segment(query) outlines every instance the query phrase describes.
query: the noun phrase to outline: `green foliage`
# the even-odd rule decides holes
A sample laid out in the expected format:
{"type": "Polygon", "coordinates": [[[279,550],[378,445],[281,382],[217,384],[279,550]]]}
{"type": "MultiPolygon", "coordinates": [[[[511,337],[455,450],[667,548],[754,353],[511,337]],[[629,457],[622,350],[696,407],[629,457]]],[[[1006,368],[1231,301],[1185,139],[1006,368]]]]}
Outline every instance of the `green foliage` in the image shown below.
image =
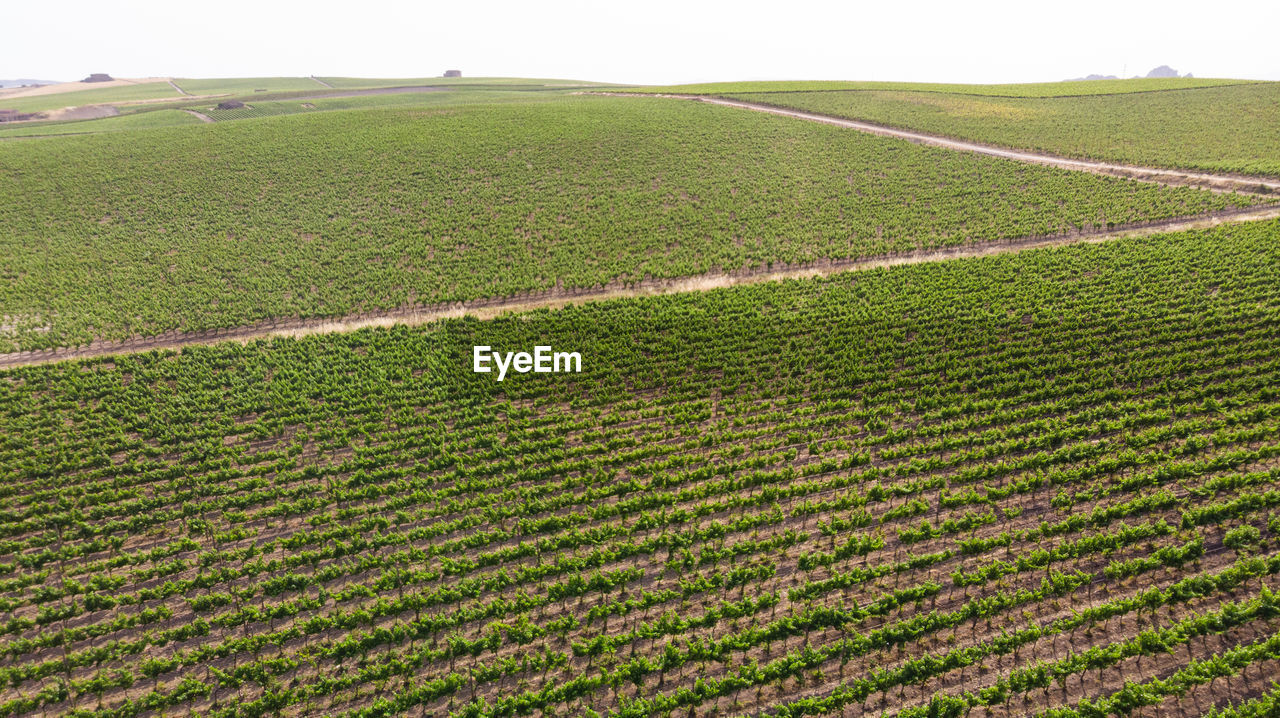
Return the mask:
{"type": "MultiPolygon", "coordinates": [[[[1227,678],[1233,689],[1257,687],[1280,654],[1277,548],[1256,543],[1247,556],[1215,555],[1219,526],[1268,521],[1280,479],[1280,355],[1275,328],[1280,325],[1280,221],[693,293],[621,300],[497,318],[131,355],[0,371],[0,682],[7,686],[0,714],[134,715],[201,712],[211,716],[449,714],[462,716],[706,714],[732,700],[754,714],[793,716],[877,710],[909,718],[964,715],[971,708],[1041,700],[1053,716],[1124,713],[1227,678]],[[583,352],[583,374],[512,376],[501,384],[468,368],[473,344],[522,349],[538,341],[583,352]],[[896,532],[923,523],[918,543],[905,544],[896,532]],[[1086,683],[1084,703],[1058,686],[1086,683]],[[1132,681],[1093,683],[1120,668],[1132,681]]],[[[1264,695],[1226,715],[1264,715],[1275,702],[1264,695]]]]}
{"type": "Polygon", "coordinates": [[[1227,531],[1223,539],[1224,546],[1239,551],[1256,546],[1261,540],[1261,535],[1260,531],[1257,527],[1250,525],[1243,525],[1227,531]]]}

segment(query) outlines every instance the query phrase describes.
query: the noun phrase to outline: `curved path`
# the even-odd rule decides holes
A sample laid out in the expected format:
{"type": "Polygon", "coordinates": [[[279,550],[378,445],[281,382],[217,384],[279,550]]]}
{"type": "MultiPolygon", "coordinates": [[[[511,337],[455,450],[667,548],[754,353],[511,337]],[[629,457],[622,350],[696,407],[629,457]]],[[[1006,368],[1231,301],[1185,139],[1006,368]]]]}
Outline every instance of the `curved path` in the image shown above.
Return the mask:
{"type": "Polygon", "coordinates": [[[1009,159],[1024,162],[1123,177],[1162,184],[1199,186],[1215,190],[1267,195],[1280,194],[1280,180],[1227,174],[1197,172],[1111,163],[1099,161],[1075,159],[1049,154],[1000,147],[866,122],[765,104],[702,95],[624,93],[618,92],[591,92],[583,93],[619,97],[655,97],[698,101],[711,104],[735,107],[849,128],[872,134],[903,139],[921,144],[1009,159]]]}
{"type": "Polygon", "coordinates": [[[823,276],[841,272],[1019,252],[1024,250],[1085,242],[1094,243],[1125,237],[1212,227],[1222,224],[1280,218],[1280,205],[1261,208],[1247,208],[1185,218],[1147,222],[1114,229],[982,242],[972,245],[916,251],[848,260],[832,260],[778,269],[724,272],[572,290],[550,289],[510,298],[492,298],[422,307],[407,307],[338,318],[288,319],[254,325],[199,332],[170,331],[160,335],[115,342],[97,342],[81,347],[0,354],[0,369],[80,359],[234,341],[246,342],[264,338],[353,331],[364,328],[400,324],[415,325],[468,315],[485,321],[506,314],[619,298],[693,292],[756,283],[823,276]]]}

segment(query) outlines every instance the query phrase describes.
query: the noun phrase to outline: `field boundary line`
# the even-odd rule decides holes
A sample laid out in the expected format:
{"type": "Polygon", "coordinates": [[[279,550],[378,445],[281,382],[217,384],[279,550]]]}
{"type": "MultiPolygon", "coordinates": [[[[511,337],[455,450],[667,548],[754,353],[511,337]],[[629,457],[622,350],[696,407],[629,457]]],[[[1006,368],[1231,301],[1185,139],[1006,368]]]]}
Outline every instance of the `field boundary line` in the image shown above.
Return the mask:
{"type": "Polygon", "coordinates": [[[687,100],[756,111],[842,127],[880,136],[902,139],[919,144],[968,152],[1029,163],[1120,177],[1164,185],[1195,186],[1222,192],[1233,192],[1268,196],[1280,193],[1280,179],[1141,166],[1073,158],[1047,153],[1016,149],[874,123],[768,104],[711,96],[676,94],[648,94],[617,92],[583,92],[584,95],[639,98],[648,97],[687,100]]]}
{"type": "Polygon", "coordinates": [[[192,96],[192,94],[186,91],[176,84],[172,78],[170,78],[166,81],[182,96],[192,96]]]}
{"type": "Polygon", "coordinates": [[[215,121],[212,118],[205,114],[195,110],[183,108],[183,112],[189,114],[198,118],[203,122],[208,123],[212,123],[215,121]]]}
{"type": "Polygon", "coordinates": [[[314,334],[349,332],[371,327],[385,327],[400,324],[414,326],[467,315],[484,321],[506,315],[613,299],[706,291],[741,285],[826,276],[839,273],[1022,252],[1026,250],[1085,243],[1100,243],[1122,238],[1214,227],[1220,225],[1280,218],[1280,204],[1223,211],[1215,213],[1139,223],[1108,229],[1019,238],[850,259],[828,260],[775,268],[712,272],[699,275],[625,283],[614,283],[600,287],[533,291],[520,296],[484,298],[425,306],[412,306],[330,318],[286,319],[243,326],[193,332],[172,330],[162,334],[119,341],[95,341],[86,346],[24,351],[0,354],[0,370],[70,360],[102,357],[233,341],[244,342],[274,337],[296,337],[314,334]]]}

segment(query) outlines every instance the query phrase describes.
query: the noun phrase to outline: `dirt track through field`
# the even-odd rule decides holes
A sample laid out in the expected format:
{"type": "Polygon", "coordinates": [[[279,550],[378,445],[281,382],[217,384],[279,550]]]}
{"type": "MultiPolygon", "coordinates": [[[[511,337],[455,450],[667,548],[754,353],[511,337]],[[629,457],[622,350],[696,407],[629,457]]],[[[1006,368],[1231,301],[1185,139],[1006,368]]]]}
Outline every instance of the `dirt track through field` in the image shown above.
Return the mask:
{"type": "Polygon", "coordinates": [[[198,118],[203,122],[208,123],[214,122],[214,120],[209,116],[195,110],[187,109],[182,110],[189,114],[198,118]]]}
{"type": "Polygon", "coordinates": [[[1073,170],[1123,177],[1158,184],[1202,187],[1215,190],[1267,195],[1280,193],[1280,180],[1274,179],[1136,166],[1070,158],[1049,154],[1018,150],[832,116],[796,110],[765,104],[698,95],[589,92],[585,94],[619,97],[653,97],[688,100],[746,109],[843,127],[881,136],[893,137],[921,144],[1073,170]]]}
{"type": "Polygon", "coordinates": [[[168,82],[173,89],[177,91],[180,95],[185,96],[190,96],[192,94],[184,90],[180,87],[171,79],[169,79],[168,82]]]}
{"type": "Polygon", "coordinates": [[[609,285],[602,288],[550,289],[515,297],[498,297],[422,307],[406,307],[335,318],[289,319],[253,325],[197,332],[170,331],[160,335],[113,342],[99,341],[80,347],[0,354],[0,369],[80,359],[236,341],[244,343],[263,338],[342,332],[401,324],[413,326],[468,315],[485,321],[504,315],[612,299],[701,291],[767,282],[825,276],[843,272],[1020,252],[1025,250],[1081,243],[1098,243],[1120,238],[1211,227],[1223,224],[1280,218],[1280,205],[1261,208],[1246,208],[1193,217],[1142,223],[1115,229],[1078,232],[1054,236],[1031,237],[846,260],[831,260],[777,269],[711,273],[689,277],[647,280],[638,283],[609,285]]]}

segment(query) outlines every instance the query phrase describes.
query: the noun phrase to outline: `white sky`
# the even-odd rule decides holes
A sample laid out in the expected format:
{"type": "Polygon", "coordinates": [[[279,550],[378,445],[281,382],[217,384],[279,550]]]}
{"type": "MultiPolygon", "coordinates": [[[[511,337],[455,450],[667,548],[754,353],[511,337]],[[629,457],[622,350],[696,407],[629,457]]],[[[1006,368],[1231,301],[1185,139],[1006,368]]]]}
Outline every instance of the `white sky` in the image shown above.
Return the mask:
{"type": "Polygon", "coordinates": [[[1092,73],[1137,76],[1162,63],[1200,77],[1235,77],[1280,80],[1280,2],[1159,2],[1116,0],[983,2],[979,3],[881,0],[877,2],[709,2],[658,0],[630,3],[560,0],[455,0],[447,2],[220,0],[49,0],[9,3],[0,13],[0,78],[74,80],[96,71],[123,77],[159,76],[208,77],[328,75],[378,77],[425,77],[460,68],[466,76],[510,76],[564,78],[646,84],[747,79],[821,79],[986,82],[1053,81],[1092,73]]]}

